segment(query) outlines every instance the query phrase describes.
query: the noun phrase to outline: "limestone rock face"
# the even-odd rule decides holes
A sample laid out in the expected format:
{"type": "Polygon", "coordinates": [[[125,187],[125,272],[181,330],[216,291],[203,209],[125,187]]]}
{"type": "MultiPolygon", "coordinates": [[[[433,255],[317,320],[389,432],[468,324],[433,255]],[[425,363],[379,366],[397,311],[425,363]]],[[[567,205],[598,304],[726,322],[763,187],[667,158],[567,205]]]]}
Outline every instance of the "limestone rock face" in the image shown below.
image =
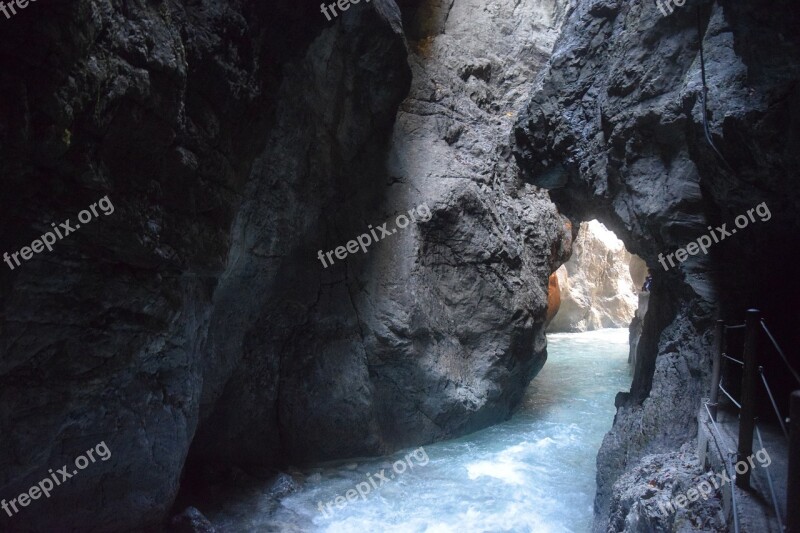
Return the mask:
{"type": "Polygon", "coordinates": [[[637,306],[637,289],[631,277],[631,272],[641,270],[642,260],[626,251],[622,241],[597,220],[581,223],[570,260],[556,271],[561,291],[561,307],[547,330],[554,332],[573,332],[607,328],[629,327],[637,306]]]}
{"type": "Polygon", "coordinates": [[[80,480],[62,486],[44,509],[21,517],[33,530],[146,530],[161,524],[183,480],[208,466],[265,466],[379,453],[467,433],[509,417],[546,357],[544,331],[548,275],[569,256],[570,239],[564,219],[544,193],[522,180],[511,154],[509,137],[514,120],[550,52],[566,7],[557,0],[427,2],[380,0],[360,3],[329,24],[314,4],[278,1],[119,2],[79,0],[34,4],[5,27],[0,106],[0,163],[7,190],[0,200],[2,250],[14,251],[107,194],[117,209],[17,269],[0,273],[0,482],[4,495],[18,493],[104,439],[113,457],[82,472],[80,480]],[[387,222],[389,236],[325,265],[318,258],[387,222]],[[399,215],[413,209],[417,219],[400,230],[399,215]]]}
{"type": "MultiPolygon", "coordinates": [[[[266,465],[281,460],[304,462],[388,452],[396,448],[461,435],[507,418],[546,359],[544,331],[548,276],[570,251],[564,221],[542,192],[521,182],[508,145],[514,114],[529,91],[537,68],[547,57],[555,39],[562,3],[502,0],[486,11],[484,2],[467,0],[460,2],[433,2],[403,12],[412,78],[382,152],[364,114],[387,107],[381,99],[367,106],[354,103],[394,94],[385,75],[347,80],[348,72],[358,72],[348,52],[367,45],[345,22],[323,31],[302,60],[293,62],[280,93],[279,121],[248,183],[249,199],[234,224],[233,258],[215,294],[221,304],[213,314],[209,340],[211,366],[237,365],[225,388],[219,379],[204,388],[204,401],[214,405],[192,446],[192,463],[244,460],[266,465]],[[331,251],[386,221],[391,236],[326,267],[318,259],[318,250],[331,251]],[[395,227],[396,216],[423,205],[428,214],[402,230],[395,227]],[[347,101],[327,88],[333,80],[355,91],[347,101]],[[313,154],[296,149],[320,138],[313,154]],[[327,59],[333,45],[337,62],[327,59]],[[333,139],[328,133],[348,126],[333,139]]],[[[372,65],[383,65],[385,53],[377,47],[372,65]]]]}
{"type": "MultiPolygon", "coordinates": [[[[304,340],[305,361],[284,347],[268,349],[262,324],[273,308],[284,313],[274,327],[300,337],[303,322],[318,318],[293,304],[308,295],[343,287],[344,271],[325,281],[310,242],[339,221],[311,215],[320,211],[345,212],[349,205],[339,200],[360,187],[345,178],[374,182],[398,106],[408,90],[410,75],[399,10],[393,1],[377,0],[350,11],[345,22],[328,27],[316,6],[289,1],[120,2],[79,0],[33,4],[3,28],[6,51],[0,57],[0,170],[7,190],[0,200],[0,242],[3,251],[17,251],[57,223],[71,218],[106,194],[115,208],[19,267],[0,271],[0,496],[17,495],[103,440],[112,454],[109,460],[94,463],[43,501],[13,517],[0,513],[0,531],[140,531],[158,528],[177,495],[192,443],[205,444],[196,432],[200,420],[208,419],[224,390],[246,389],[240,366],[263,379],[259,394],[242,398],[235,410],[245,413],[223,428],[237,445],[217,457],[223,465],[234,461],[276,463],[286,460],[279,444],[292,419],[279,423],[276,397],[286,406],[305,391],[279,386],[299,375],[316,375],[349,393],[370,388],[366,363],[349,375],[359,383],[353,388],[340,377],[344,370],[317,346],[339,346],[344,353],[355,328],[330,328],[331,336],[304,340]],[[305,271],[317,284],[280,275],[286,271],[305,271]],[[280,294],[290,281],[296,299],[280,294]]],[[[363,436],[353,430],[341,451],[356,450],[363,436]]],[[[374,405],[355,402],[356,409],[369,419],[374,405]]]]}
{"type": "MultiPolygon", "coordinates": [[[[800,164],[797,146],[800,135],[800,35],[792,29],[800,25],[800,14],[792,0],[778,0],[765,9],[757,3],[688,1],[665,16],[656,3],[615,0],[586,0],[574,4],[547,68],[517,122],[515,152],[530,181],[547,188],[560,209],[576,223],[597,218],[623,240],[628,250],[644,259],[655,275],[638,345],[631,391],[618,396],[614,426],[605,438],[598,457],[595,531],[621,531],[607,522],[616,479],[646,455],[674,452],[696,435],[696,408],[709,387],[711,336],[714,318],[740,324],[747,307],[760,307],[783,346],[796,346],[800,340],[795,316],[800,283],[794,258],[800,257],[800,190],[795,186],[800,164]],[[719,242],[707,254],[690,255],[685,262],[664,268],[658,259],[725,224],[730,232],[735,219],[764,202],[770,211],[719,242]],[[708,92],[704,107],[699,44],[703,44],[708,92]],[[726,162],[721,161],[705,135],[709,137],[726,162]]],[[[785,403],[793,384],[782,378],[786,373],[774,355],[766,359],[785,403]]]]}
{"type": "Polygon", "coordinates": [[[726,533],[730,530],[725,522],[720,490],[713,489],[717,480],[713,471],[708,471],[698,458],[692,443],[686,443],[680,450],[665,454],[647,455],[633,468],[620,477],[614,485],[614,496],[610,505],[609,531],[632,533],[670,532],[695,533],[726,533]],[[674,498],[686,495],[686,491],[695,490],[704,482],[714,492],[682,508],[674,504],[674,498]]]}

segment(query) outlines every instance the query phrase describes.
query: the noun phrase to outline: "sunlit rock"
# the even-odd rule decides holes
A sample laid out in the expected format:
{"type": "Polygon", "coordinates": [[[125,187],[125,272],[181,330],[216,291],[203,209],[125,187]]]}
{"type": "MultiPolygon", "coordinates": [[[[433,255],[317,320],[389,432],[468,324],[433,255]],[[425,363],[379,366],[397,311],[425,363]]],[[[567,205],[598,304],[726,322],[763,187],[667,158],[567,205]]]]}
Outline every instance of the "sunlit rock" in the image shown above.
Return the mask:
{"type": "Polygon", "coordinates": [[[627,251],[622,242],[600,222],[594,220],[581,225],[570,260],[556,271],[561,294],[561,306],[548,328],[549,331],[582,331],[613,327],[628,327],[638,306],[637,287],[631,275],[641,278],[646,269],[640,259],[627,251]]]}

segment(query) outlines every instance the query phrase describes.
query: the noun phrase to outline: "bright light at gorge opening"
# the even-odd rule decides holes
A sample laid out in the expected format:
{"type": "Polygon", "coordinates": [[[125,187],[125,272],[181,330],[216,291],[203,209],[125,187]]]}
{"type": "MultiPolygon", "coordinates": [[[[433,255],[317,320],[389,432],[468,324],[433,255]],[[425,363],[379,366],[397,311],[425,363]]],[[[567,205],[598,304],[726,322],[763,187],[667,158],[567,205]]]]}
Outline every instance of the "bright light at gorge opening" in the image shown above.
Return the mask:
{"type": "Polygon", "coordinates": [[[603,328],[627,328],[634,319],[639,304],[640,296],[647,277],[647,267],[642,259],[626,250],[623,242],[610,230],[596,219],[582,223],[573,245],[572,257],[555,272],[560,300],[557,313],[548,326],[548,332],[584,331],[603,328]]]}

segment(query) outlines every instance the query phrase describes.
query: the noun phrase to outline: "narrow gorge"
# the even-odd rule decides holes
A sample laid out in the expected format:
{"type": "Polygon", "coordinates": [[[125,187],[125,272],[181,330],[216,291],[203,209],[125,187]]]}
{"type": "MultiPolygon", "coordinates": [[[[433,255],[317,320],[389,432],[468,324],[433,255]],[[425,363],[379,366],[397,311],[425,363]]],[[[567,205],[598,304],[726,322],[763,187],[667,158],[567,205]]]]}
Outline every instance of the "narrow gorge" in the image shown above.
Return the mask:
{"type": "MultiPolygon", "coordinates": [[[[0,172],[9,186],[2,198],[0,303],[0,531],[487,531],[728,531],[732,515],[721,494],[667,517],[656,506],[678,490],[675,477],[697,475],[702,402],[711,395],[715,320],[741,324],[748,308],[757,308],[797,369],[797,327],[798,191],[800,112],[800,12],[786,0],[769,3],[687,0],[680,6],[645,0],[343,0],[334,4],[193,0],[14,1],[15,13],[1,18],[6,43],[0,54],[0,172]],[[398,475],[379,488],[374,473],[398,475]]],[[[775,405],[788,414],[792,377],[775,355],[764,353],[758,363],[774,382],[775,405]]],[[[767,396],[759,392],[758,418],[775,422],[767,396]]]]}

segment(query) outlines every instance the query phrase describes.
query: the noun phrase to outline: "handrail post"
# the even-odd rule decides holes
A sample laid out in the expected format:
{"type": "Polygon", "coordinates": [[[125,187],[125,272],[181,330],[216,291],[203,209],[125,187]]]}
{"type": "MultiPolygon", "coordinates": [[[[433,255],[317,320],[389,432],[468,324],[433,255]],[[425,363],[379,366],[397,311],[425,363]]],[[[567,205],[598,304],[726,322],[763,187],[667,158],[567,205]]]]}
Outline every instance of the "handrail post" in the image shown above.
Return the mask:
{"type": "Polygon", "coordinates": [[[800,390],[796,390],[791,394],[790,401],[790,436],[788,456],[787,503],[787,533],[800,533],[800,498],[800,390]]]}
{"type": "Polygon", "coordinates": [[[723,336],[725,331],[724,320],[716,320],[715,335],[713,354],[713,359],[712,378],[710,395],[709,410],[712,418],[715,422],[717,419],[717,414],[719,394],[719,388],[721,373],[721,364],[723,345],[723,336]]]}
{"type": "MultiPolygon", "coordinates": [[[[747,464],[747,459],[752,456],[753,437],[756,406],[755,395],[758,364],[757,357],[757,342],[760,323],[760,312],[755,309],[749,309],[746,314],[745,324],[746,328],[744,347],[744,365],[741,392],[741,408],[740,412],[737,460],[747,464]]],[[[750,468],[746,468],[744,473],[736,472],[736,485],[742,488],[750,488],[750,468]]]]}

